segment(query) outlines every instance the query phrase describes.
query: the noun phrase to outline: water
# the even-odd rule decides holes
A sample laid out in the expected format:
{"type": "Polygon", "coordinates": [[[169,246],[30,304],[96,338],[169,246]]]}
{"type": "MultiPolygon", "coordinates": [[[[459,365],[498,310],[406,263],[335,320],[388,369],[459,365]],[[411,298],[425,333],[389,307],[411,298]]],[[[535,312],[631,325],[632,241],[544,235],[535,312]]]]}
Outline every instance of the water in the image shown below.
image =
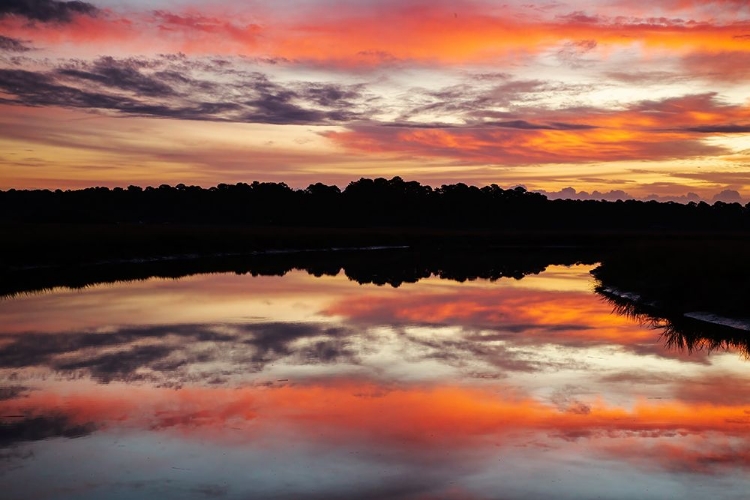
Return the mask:
{"type": "Polygon", "coordinates": [[[317,278],[299,270],[277,277],[228,274],[199,275],[178,280],[157,279],[17,296],[0,301],[0,489],[5,499],[280,498],[526,499],[531,498],[590,499],[745,498],[750,482],[750,374],[743,354],[732,350],[686,352],[666,345],[658,331],[612,311],[612,305],[594,293],[588,266],[551,266],[543,273],[518,280],[508,278],[459,282],[434,277],[398,287],[359,285],[342,274],[317,278]]]}

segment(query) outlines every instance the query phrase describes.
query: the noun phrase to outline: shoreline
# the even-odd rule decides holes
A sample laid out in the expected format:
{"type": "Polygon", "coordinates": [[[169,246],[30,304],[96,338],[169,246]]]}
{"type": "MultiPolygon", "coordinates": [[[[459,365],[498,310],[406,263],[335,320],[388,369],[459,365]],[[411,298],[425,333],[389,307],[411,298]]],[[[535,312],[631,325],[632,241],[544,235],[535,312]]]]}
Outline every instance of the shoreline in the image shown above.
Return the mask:
{"type": "Polygon", "coordinates": [[[490,248],[486,247],[462,248],[432,248],[425,246],[383,245],[359,247],[296,248],[258,250],[246,252],[200,254],[174,254],[169,256],[72,262],[0,269],[0,296],[12,296],[19,293],[39,291],[57,287],[80,288],[93,284],[137,280],[152,277],[178,278],[196,274],[228,272],[258,275],[282,275],[293,269],[301,269],[315,275],[330,275],[344,271],[350,279],[363,283],[397,286],[406,282],[415,282],[434,274],[446,279],[464,280],[481,278],[494,279],[509,277],[519,279],[528,274],[541,272],[549,265],[593,264],[599,260],[596,253],[585,249],[557,248],[490,248]]]}
{"type": "Polygon", "coordinates": [[[245,254],[258,251],[315,250],[336,248],[403,247],[448,251],[481,248],[488,250],[542,248],[577,249],[607,253],[629,247],[664,245],[682,245],[686,248],[742,245],[750,249],[750,231],[675,231],[651,230],[642,231],[562,230],[523,230],[439,228],[435,227],[321,227],[148,224],[74,224],[6,223],[0,225],[0,270],[27,266],[70,265],[109,260],[115,261],[156,258],[175,255],[245,254]]]}

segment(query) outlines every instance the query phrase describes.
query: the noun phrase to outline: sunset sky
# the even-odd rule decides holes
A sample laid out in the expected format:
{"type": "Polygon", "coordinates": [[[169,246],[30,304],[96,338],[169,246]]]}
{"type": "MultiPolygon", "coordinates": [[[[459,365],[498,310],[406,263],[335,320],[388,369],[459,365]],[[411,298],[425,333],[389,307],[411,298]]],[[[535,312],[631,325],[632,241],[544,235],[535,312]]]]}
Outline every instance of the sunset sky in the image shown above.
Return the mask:
{"type": "Polygon", "coordinates": [[[581,191],[612,199],[655,195],[656,199],[750,201],[750,2],[743,0],[583,1],[485,0],[284,0],[273,2],[237,0],[104,0],[62,2],[55,0],[9,0],[0,4],[0,189],[177,184],[214,185],[221,182],[282,181],[297,189],[319,181],[343,186],[361,177],[401,177],[437,186],[444,183],[520,185],[556,196],[582,196],[581,191]]]}

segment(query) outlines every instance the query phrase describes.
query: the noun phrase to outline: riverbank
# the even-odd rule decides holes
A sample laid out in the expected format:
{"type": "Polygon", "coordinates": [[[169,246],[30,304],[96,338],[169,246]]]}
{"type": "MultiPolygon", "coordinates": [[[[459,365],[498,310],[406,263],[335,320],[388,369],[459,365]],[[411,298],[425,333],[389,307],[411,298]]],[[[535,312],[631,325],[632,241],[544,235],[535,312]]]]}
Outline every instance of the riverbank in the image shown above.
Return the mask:
{"type": "Polygon", "coordinates": [[[687,249],[697,245],[714,247],[743,245],[750,248],[750,233],[740,232],[630,231],[580,231],[471,229],[407,227],[349,228],[275,227],[230,225],[130,224],[16,224],[0,224],[0,265],[6,269],[28,266],[73,265],[98,261],[140,259],[179,255],[238,254],[272,250],[350,248],[407,246],[411,248],[446,249],[564,247],[574,247],[607,251],[622,248],[657,244],[680,245],[687,249]]]}
{"type": "Polygon", "coordinates": [[[126,224],[0,224],[0,294],[14,294],[59,286],[80,287],[95,283],[159,277],[179,277],[203,272],[283,273],[296,268],[315,273],[351,272],[357,281],[395,285],[434,273],[464,279],[475,277],[523,276],[551,264],[602,263],[593,273],[601,285],[635,293],[674,312],[706,311],[731,317],[746,317],[750,295],[750,238],[745,232],[732,232],[512,231],[483,229],[262,227],[219,225],[126,224]]]}

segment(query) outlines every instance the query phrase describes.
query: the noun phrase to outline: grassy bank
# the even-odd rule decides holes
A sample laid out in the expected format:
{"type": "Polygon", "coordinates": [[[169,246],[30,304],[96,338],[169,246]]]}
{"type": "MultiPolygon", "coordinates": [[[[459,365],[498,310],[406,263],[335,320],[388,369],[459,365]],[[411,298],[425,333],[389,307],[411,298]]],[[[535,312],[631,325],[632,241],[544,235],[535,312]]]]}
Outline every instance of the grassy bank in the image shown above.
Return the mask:
{"type": "Polygon", "coordinates": [[[668,314],[682,314],[693,311],[708,311],[734,317],[750,318],[750,241],[743,239],[705,239],[696,241],[672,241],[660,240],[648,242],[639,241],[626,246],[622,251],[610,252],[607,257],[593,273],[602,287],[609,287],[640,295],[642,302],[652,302],[668,314]]]}

